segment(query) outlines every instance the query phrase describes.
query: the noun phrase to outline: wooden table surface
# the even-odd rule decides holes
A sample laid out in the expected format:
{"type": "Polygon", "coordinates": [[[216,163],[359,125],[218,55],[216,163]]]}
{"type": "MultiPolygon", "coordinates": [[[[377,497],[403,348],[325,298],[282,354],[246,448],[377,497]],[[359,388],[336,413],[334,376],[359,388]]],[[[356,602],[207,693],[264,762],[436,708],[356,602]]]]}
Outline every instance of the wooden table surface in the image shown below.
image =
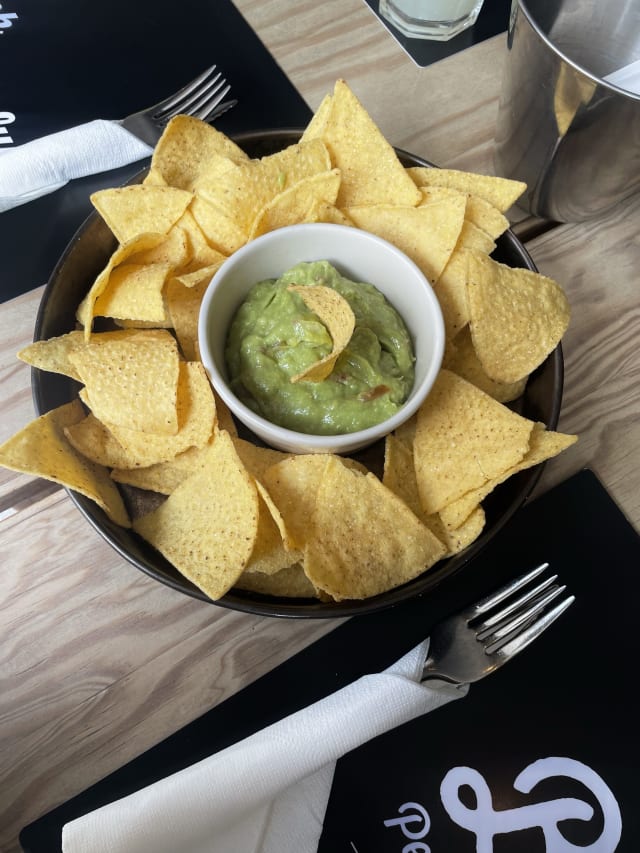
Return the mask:
{"type": "MultiPolygon", "coordinates": [[[[262,618],[234,612],[196,601],[164,587],[128,565],[94,532],[62,490],[0,468],[0,622],[2,633],[0,672],[0,851],[17,851],[20,828],[109,773],[335,627],[339,620],[300,621],[262,618]]],[[[499,36],[426,68],[418,68],[361,0],[343,0],[340,6],[299,0],[294,14],[284,0],[235,0],[237,5],[313,110],[338,77],[345,77],[391,142],[441,165],[491,173],[493,136],[506,36],[499,36]]],[[[635,527],[640,530],[640,302],[636,280],[640,261],[639,196],[596,222],[555,227],[525,242],[539,269],[564,285],[572,306],[572,322],[564,340],[565,390],[559,429],[580,434],[579,444],[546,466],[537,492],[541,492],[585,466],[592,468],[635,527]]],[[[0,442],[33,418],[29,369],[14,357],[17,350],[31,341],[41,288],[4,304],[0,363],[3,409],[0,442]]]]}

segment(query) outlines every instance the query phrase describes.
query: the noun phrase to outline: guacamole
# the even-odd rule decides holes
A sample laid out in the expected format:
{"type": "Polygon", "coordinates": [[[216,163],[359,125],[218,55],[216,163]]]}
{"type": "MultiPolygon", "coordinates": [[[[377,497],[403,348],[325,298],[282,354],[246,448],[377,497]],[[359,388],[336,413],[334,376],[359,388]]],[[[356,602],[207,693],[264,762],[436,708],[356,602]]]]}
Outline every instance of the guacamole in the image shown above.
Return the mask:
{"type": "Polygon", "coordinates": [[[396,413],[409,395],[414,383],[414,354],[411,339],[403,320],[378,289],[369,284],[353,282],[345,278],[327,261],[301,262],[277,279],[269,279],[255,284],[232,320],[226,345],[226,357],[232,390],[251,409],[276,424],[300,432],[323,435],[349,433],[375,425],[396,413]],[[332,351],[332,340],[326,328],[298,294],[287,289],[293,284],[330,286],[349,302],[355,316],[355,327],[348,345],[340,354],[330,375],[322,381],[290,381],[294,377],[332,351]]]}

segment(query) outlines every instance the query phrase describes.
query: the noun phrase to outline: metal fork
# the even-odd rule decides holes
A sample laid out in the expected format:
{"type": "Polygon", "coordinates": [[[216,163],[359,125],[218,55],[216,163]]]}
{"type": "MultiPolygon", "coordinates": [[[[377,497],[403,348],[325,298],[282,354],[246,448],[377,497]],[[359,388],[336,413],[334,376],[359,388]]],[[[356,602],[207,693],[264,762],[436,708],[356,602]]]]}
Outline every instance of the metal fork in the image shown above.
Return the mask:
{"type": "Polygon", "coordinates": [[[543,564],[506,585],[482,600],[438,624],[430,636],[429,655],[424,666],[422,681],[434,678],[454,683],[468,683],[477,681],[497,669],[521,651],[535,639],[573,603],[575,596],[569,595],[549,610],[549,605],[566,590],[566,586],[556,584],[557,575],[553,575],[531,586],[532,582],[548,568],[548,562],[543,564]]]}
{"type": "Polygon", "coordinates": [[[231,87],[222,76],[221,72],[214,73],[216,69],[215,63],[177,92],[152,106],[130,115],[119,121],[121,125],[148,144],[155,146],[167,123],[178,114],[186,114],[209,122],[218,117],[236,104],[237,100],[223,102],[231,87]]]}

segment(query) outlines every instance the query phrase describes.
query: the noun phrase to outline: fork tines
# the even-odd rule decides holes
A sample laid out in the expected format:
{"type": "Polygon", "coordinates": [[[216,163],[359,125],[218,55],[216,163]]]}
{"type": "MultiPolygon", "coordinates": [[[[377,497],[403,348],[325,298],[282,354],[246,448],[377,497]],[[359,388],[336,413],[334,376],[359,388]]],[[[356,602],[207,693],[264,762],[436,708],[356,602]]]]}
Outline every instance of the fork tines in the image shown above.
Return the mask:
{"type": "Polygon", "coordinates": [[[476,632],[476,639],[484,644],[485,653],[509,657],[524,648],[538,636],[574,602],[576,596],[570,595],[548,610],[549,605],[566,590],[566,586],[555,583],[558,575],[553,575],[524,590],[548,568],[549,564],[545,562],[524,575],[513,581],[471,607],[467,612],[467,620],[476,632]],[[504,608],[495,609],[504,602],[504,608]]]}
{"type": "Polygon", "coordinates": [[[221,72],[214,73],[216,69],[215,63],[174,95],[157,105],[158,109],[153,116],[154,121],[165,123],[179,113],[185,113],[198,118],[206,118],[215,106],[219,104],[230,91],[231,87],[222,76],[221,72]]]}

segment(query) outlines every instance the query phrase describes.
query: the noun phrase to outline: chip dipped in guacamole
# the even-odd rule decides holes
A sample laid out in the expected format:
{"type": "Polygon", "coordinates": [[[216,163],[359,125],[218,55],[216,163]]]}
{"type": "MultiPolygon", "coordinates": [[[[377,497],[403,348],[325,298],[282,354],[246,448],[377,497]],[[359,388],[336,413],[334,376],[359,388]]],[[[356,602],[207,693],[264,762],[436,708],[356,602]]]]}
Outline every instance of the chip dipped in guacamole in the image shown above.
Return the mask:
{"type": "Polygon", "coordinates": [[[343,276],[327,261],[301,262],[277,279],[268,279],[255,284],[233,318],[227,339],[226,358],[232,390],[252,410],[280,426],[308,434],[327,435],[349,433],[370,427],[394,415],[402,407],[414,384],[414,354],[411,338],[403,320],[381,292],[370,284],[351,281],[343,276]],[[343,328],[350,318],[335,317],[340,308],[334,304],[326,310],[333,321],[323,322],[322,312],[311,309],[300,292],[306,287],[333,289],[344,300],[344,314],[350,313],[353,331],[337,351],[331,328],[343,328]],[[332,370],[322,380],[313,379],[313,367],[337,354],[332,370]]]}

